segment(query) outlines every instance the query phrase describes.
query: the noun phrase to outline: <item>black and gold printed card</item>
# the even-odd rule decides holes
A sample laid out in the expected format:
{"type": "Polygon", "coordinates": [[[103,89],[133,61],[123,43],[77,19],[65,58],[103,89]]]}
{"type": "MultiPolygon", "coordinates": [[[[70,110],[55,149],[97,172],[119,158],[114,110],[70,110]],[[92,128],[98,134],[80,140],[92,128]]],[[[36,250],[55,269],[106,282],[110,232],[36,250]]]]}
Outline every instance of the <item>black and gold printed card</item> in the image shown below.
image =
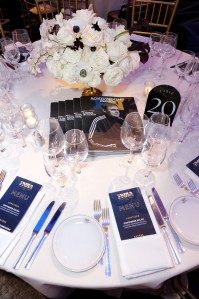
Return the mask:
{"type": "Polygon", "coordinates": [[[41,189],[42,185],[24,178],[17,176],[13,181],[6,191],[2,197],[0,201],[0,228],[4,229],[12,233],[23,217],[33,201],[40,189],[41,189]]]}
{"type": "Polygon", "coordinates": [[[154,227],[146,205],[140,189],[139,187],[129,189],[110,193],[109,194],[110,200],[117,225],[121,240],[126,240],[140,237],[148,235],[157,234],[154,227]]]}

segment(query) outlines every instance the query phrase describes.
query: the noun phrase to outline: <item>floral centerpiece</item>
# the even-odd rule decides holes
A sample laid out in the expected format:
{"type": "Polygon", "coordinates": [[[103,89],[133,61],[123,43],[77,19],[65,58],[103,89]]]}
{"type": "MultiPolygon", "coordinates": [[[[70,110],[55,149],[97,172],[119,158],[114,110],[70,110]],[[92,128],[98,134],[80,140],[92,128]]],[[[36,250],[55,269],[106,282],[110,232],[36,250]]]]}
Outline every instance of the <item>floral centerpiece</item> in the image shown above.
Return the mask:
{"type": "Polygon", "coordinates": [[[125,30],[124,25],[119,25],[116,29],[110,28],[108,23],[103,18],[96,16],[93,10],[85,9],[75,11],[70,19],[65,19],[62,13],[56,15],[54,19],[44,19],[40,27],[41,40],[34,48],[28,60],[30,71],[35,75],[41,72],[40,63],[45,62],[49,71],[54,77],[65,81],[70,84],[79,83],[85,84],[91,87],[95,87],[100,85],[102,78],[107,85],[114,86],[118,85],[129,73],[136,70],[139,66],[141,56],[138,50],[132,50],[129,31],[125,30]]]}

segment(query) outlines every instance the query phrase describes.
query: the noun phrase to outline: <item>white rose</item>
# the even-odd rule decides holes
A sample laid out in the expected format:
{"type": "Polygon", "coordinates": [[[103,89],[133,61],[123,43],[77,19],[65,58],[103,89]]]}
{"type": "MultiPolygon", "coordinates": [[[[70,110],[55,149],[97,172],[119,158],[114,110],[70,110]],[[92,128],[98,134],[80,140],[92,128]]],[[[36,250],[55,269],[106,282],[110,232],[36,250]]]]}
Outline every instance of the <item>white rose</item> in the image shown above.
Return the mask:
{"type": "Polygon", "coordinates": [[[72,17],[75,18],[81,19],[85,21],[87,23],[91,24],[92,22],[93,17],[95,16],[95,12],[94,14],[93,10],[83,9],[79,10],[77,10],[76,13],[73,13],[72,17]]]}
{"type": "Polygon", "coordinates": [[[63,65],[62,66],[62,79],[68,83],[71,84],[77,83],[75,82],[79,81],[77,80],[76,71],[76,65],[68,63],[69,64],[63,65]]]}
{"type": "Polygon", "coordinates": [[[81,59],[82,49],[79,48],[78,50],[73,50],[69,48],[65,48],[63,52],[63,56],[62,54],[64,60],[67,62],[69,62],[73,64],[78,63],[81,59]]]}
{"type": "Polygon", "coordinates": [[[118,40],[115,40],[117,41],[108,44],[107,47],[107,52],[111,61],[114,62],[115,62],[119,61],[127,56],[127,48],[123,43],[118,40]]]}
{"type": "Polygon", "coordinates": [[[82,40],[83,44],[88,45],[86,46],[92,47],[100,45],[103,46],[104,44],[103,35],[103,31],[98,31],[93,28],[90,27],[90,25],[87,25],[85,29],[83,30],[82,35],[82,40]]]}
{"type": "Polygon", "coordinates": [[[88,81],[88,85],[91,87],[97,87],[101,82],[101,77],[99,72],[98,72],[95,71],[91,72],[91,81],[88,81]]]}
{"type": "Polygon", "coordinates": [[[131,61],[128,56],[127,57],[123,59],[123,60],[118,63],[118,65],[121,69],[122,70],[125,77],[133,70],[133,66],[131,62],[131,61]]]}
{"type": "Polygon", "coordinates": [[[58,61],[56,61],[52,59],[48,59],[46,62],[46,65],[49,71],[53,76],[54,77],[60,79],[62,78],[62,66],[60,62],[58,61]]]}
{"type": "Polygon", "coordinates": [[[109,59],[109,57],[106,52],[105,52],[103,48],[99,48],[101,49],[98,49],[94,52],[93,53],[90,58],[91,64],[94,70],[96,70],[100,73],[104,73],[104,72],[110,64],[109,59]]]}
{"type": "Polygon", "coordinates": [[[115,86],[119,84],[122,80],[123,78],[123,74],[122,70],[118,67],[112,66],[111,68],[110,66],[104,74],[103,78],[106,84],[111,86],[115,86]]]}
{"type": "Polygon", "coordinates": [[[59,30],[57,34],[57,38],[58,42],[60,42],[62,44],[69,45],[73,45],[73,44],[75,40],[75,36],[67,31],[65,25],[63,28],[62,26],[59,30]]]}
{"type": "Polygon", "coordinates": [[[128,54],[130,62],[132,65],[132,70],[136,70],[139,66],[140,62],[140,56],[138,52],[136,51],[129,51],[128,54]]]}

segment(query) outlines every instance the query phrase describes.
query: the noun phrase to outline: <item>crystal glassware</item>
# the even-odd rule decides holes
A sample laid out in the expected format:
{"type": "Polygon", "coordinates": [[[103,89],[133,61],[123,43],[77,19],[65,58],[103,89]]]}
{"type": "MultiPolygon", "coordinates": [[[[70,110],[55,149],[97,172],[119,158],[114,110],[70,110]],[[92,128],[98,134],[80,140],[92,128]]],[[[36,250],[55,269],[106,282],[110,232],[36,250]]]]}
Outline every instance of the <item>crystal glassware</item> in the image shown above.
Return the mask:
{"type": "Polygon", "coordinates": [[[77,173],[81,173],[81,171],[80,162],[85,161],[88,155],[88,143],[85,135],[83,131],[78,129],[70,129],[72,130],[68,130],[65,134],[65,146],[66,160],[67,158],[70,164],[70,165],[74,166],[75,170],[77,173]]]}

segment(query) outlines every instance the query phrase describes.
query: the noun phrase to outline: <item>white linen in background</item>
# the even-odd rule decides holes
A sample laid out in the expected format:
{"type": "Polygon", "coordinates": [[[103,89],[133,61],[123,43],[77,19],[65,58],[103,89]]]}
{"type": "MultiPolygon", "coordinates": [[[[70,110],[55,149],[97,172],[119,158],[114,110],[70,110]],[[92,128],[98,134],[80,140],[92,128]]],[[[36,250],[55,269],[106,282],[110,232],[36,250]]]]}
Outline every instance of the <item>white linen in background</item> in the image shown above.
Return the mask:
{"type": "Polygon", "coordinates": [[[42,190],[40,191],[39,191],[25,214],[16,228],[12,233],[0,228],[0,265],[4,264],[7,258],[14,248],[17,243],[20,239],[21,235],[26,227],[28,223],[34,212],[38,206],[45,194],[43,190],[42,190]]]}
{"type": "Polygon", "coordinates": [[[165,240],[156,222],[156,220],[150,206],[146,193],[142,190],[142,194],[153,224],[157,234],[126,240],[121,240],[117,226],[110,199],[108,199],[108,203],[110,212],[111,225],[116,243],[119,259],[119,263],[121,268],[122,276],[129,279],[153,273],[164,270],[170,268],[174,267],[173,261],[171,257],[165,240]]]}

